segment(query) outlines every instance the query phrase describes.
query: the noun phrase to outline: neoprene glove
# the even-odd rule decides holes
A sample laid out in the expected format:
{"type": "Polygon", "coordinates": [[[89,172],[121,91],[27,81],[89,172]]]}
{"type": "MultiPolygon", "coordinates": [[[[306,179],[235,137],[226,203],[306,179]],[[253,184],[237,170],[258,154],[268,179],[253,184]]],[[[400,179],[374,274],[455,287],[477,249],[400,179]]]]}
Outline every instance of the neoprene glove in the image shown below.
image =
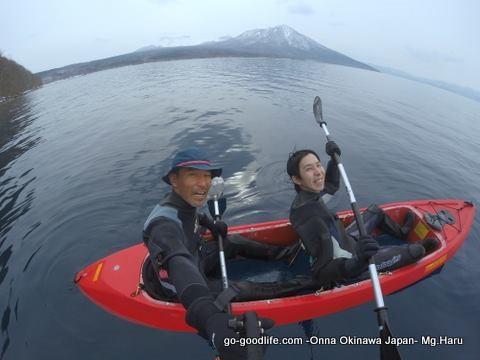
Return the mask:
{"type": "MultiPolygon", "coordinates": [[[[232,345],[232,339],[239,340],[240,336],[234,329],[230,328],[228,323],[230,319],[233,319],[232,315],[223,312],[213,315],[211,318],[207,320],[206,329],[209,339],[214,345],[222,360],[233,360],[248,359],[248,346],[241,346],[237,343],[232,345]]],[[[270,329],[274,324],[273,320],[265,318],[259,318],[260,321],[264,330],[270,329]]],[[[262,347],[262,352],[265,352],[266,347],[262,347]]]]}
{"type": "Polygon", "coordinates": [[[325,151],[331,158],[335,153],[340,156],[341,155],[341,151],[338,145],[333,141],[328,141],[326,144],[325,151]]]}
{"type": "Polygon", "coordinates": [[[198,217],[200,225],[205,227],[209,229],[214,237],[214,238],[218,238],[218,235],[220,235],[224,238],[227,236],[228,232],[228,227],[226,223],[220,220],[216,221],[212,220],[209,216],[204,213],[200,213],[198,217]]]}
{"type": "Polygon", "coordinates": [[[216,221],[215,220],[212,224],[212,226],[210,229],[212,232],[215,238],[217,238],[219,234],[220,235],[224,238],[227,236],[228,232],[228,227],[226,223],[220,220],[216,221]]]}
{"type": "Polygon", "coordinates": [[[344,264],[344,274],[347,278],[351,278],[359,276],[363,272],[367,269],[369,263],[369,259],[376,254],[379,249],[379,246],[376,240],[372,237],[367,235],[368,236],[361,236],[357,243],[356,248],[356,252],[353,257],[346,260],[344,264]]]}
{"type": "Polygon", "coordinates": [[[357,257],[367,263],[369,259],[376,254],[379,249],[379,246],[377,242],[372,236],[366,235],[364,236],[360,236],[360,238],[357,242],[356,251],[357,257]]]}
{"type": "MultiPolygon", "coordinates": [[[[238,341],[241,337],[233,328],[229,326],[229,320],[233,320],[233,316],[221,311],[214,305],[213,298],[203,298],[194,302],[188,309],[186,320],[189,325],[194,327],[198,330],[200,335],[210,341],[214,346],[222,360],[240,360],[247,359],[247,346],[242,347],[239,343],[233,344],[231,339],[238,341]]],[[[262,325],[265,330],[271,328],[274,324],[273,320],[265,318],[260,318],[262,325]]]]}

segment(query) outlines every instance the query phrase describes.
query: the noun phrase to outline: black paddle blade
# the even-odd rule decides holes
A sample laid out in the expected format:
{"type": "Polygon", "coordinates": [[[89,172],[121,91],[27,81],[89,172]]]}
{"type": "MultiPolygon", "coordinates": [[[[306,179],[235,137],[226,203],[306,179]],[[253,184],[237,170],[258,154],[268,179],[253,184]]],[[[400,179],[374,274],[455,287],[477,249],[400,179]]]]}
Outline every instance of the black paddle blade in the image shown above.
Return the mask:
{"type": "Polygon", "coordinates": [[[392,334],[389,327],[388,322],[384,322],[380,330],[380,337],[382,342],[380,346],[380,360],[400,360],[402,359],[397,346],[391,343],[392,334]]]}
{"type": "Polygon", "coordinates": [[[316,96],[314,100],[313,107],[313,112],[317,123],[321,126],[322,123],[325,123],[323,119],[322,103],[320,97],[316,96]]]}
{"type": "MultiPolygon", "coordinates": [[[[225,197],[220,197],[222,198],[218,199],[219,214],[217,214],[221,217],[225,211],[227,206],[227,201],[225,197]]],[[[215,212],[215,209],[214,200],[211,199],[207,201],[207,206],[208,204],[209,211],[213,219],[214,218],[215,219],[217,215],[215,212]]]]}

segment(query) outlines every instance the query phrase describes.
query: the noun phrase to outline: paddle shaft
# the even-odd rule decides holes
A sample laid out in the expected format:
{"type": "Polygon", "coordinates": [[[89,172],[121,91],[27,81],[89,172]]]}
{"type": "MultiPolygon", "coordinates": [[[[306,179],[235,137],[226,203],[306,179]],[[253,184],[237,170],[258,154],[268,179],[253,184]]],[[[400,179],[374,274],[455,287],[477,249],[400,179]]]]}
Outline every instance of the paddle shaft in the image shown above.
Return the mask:
{"type": "MultiPolygon", "coordinates": [[[[374,292],[375,300],[377,305],[376,309],[380,335],[382,342],[380,346],[380,354],[381,360],[401,360],[400,354],[396,345],[390,344],[385,344],[385,340],[392,337],[388,322],[388,318],[387,309],[385,305],[376,267],[372,256],[369,260],[369,270],[374,292]]],[[[334,153],[333,156],[343,180],[350,199],[351,205],[357,225],[359,230],[360,236],[366,236],[367,232],[350,183],[344,167],[338,154],[334,153]]],[[[321,120],[320,125],[324,131],[328,141],[332,141],[331,137],[325,122],[321,120]]]]}
{"type": "MultiPolygon", "coordinates": [[[[223,238],[221,234],[218,234],[219,257],[221,270],[222,282],[222,288],[227,289],[229,285],[228,282],[228,278],[226,265],[224,249],[223,244],[223,238]]],[[[221,220],[221,217],[218,202],[218,197],[214,196],[213,202],[214,204],[214,208],[215,220],[217,221],[221,220]]],[[[231,304],[228,304],[227,308],[227,312],[231,315],[231,304]]]]}
{"type": "MultiPolygon", "coordinates": [[[[232,319],[233,323],[229,322],[229,326],[233,326],[236,330],[243,329],[247,338],[255,338],[260,337],[263,332],[261,321],[260,321],[255,311],[248,311],[243,314],[243,319],[241,320],[237,318],[232,319]]],[[[218,234],[218,239],[219,255],[222,279],[222,286],[225,291],[229,287],[223,242],[223,238],[221,234],[218,234]]],[[[264,351],[263,350],[262,345],[249,345],[247,348],[247,360],[262,360],[264,351]]],[[[213,195],[213,214],[210,206],[211,213],[216,221],[221,221],[221,215],[219,203],[219,196],[220,192],[213,195]]],[[[231,303],[227,303],[227,313],[232,315],[231,303]]]]}
{"type": "MultiPolygon", "coordinates": [[[[350,183],[346,172],[344,167],[338,154],[334,153],[333,157],[337,164],[340,173],[344,182],[350,201],[352,209],[353,210],[357,225],[359,230],[360,236],[368,235],[363,220],[350,183]]],[[[385,307],[382,293],[375,264],[374,263],[373,256],[369,261],[369,270],[374,290],[375,297],[377,308],[381,309],[385,307]]],[[[326,123],[322,122],[321,126],[325,133],[327,141],[332,141],[330,134],[326,125],[326,123]]]]}

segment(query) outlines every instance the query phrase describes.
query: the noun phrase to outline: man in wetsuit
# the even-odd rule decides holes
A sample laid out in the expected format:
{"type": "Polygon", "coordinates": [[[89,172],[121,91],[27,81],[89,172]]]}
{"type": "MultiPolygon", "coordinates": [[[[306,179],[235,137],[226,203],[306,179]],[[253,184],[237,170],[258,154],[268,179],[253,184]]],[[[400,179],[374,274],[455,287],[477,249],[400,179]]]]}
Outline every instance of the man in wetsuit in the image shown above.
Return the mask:
{"type": "MultiPolygon", "coordinates": [[[[173,189],[151,212],[144,225],[144,241],[148,248],[152,272],[144,271],[144,279],[154,273],[156,283],[160,285],[160,298],[180,301],[187,310],[186,322],[198,330],[200,335],[210,340],[219,353],[222,359],[243,359],[246,355],[246,347],[235,346],[225,347],[222,339],[227,337],[234,338],[238,336],[228,323],[232,316],[227,314],[225,306],[234,296],[236,300],[242,300],[242,296],[259,298],[277,293],[278,287],[276,283],[259,284],[246,282],[240,283],[231,282],[230,292],[221,292],[221,281],[207,278],[208,274],[219,268],[218,245],[216,241],[205,241],[202,237],[205,228],[210,229],[214,237],[220,235],[224,238],[225,257],[240,256],[268,260],[273,259],[288,259],[293,252],[294,248],[264,245],[238,236],[227,236],[228,230],[227,225],[221,221],[214,221],[205,214],[198,214],[197,208],[202,207],[206,200],[211,184],[211,177],[220,176],[223,169],[213,166],[206,154],[198,148],[191,148],[180,152],[174,157],[170,171],[162,178],[173,189]],[[163,270],[169,274],[167,279],[163,270]]],[[[294,279],[280,290],[283,295],[291,293],[303,287],[303,283],[294,279]]],[[[268,328],[274,324],[270,319],[263,319],[263,327],[268,328]]]]}
{"type": "MultiPolygon", "coordinates": [[[[322,197],[327,194],[333,195],[338,189],[340,180],[339,171],[333,156],[336,152],[339,156],[341,152],[336,142],[330,141],[326,143],[326,153],[331,157],[325,171],[317,154],[312,150],[299,150],[290,155],[287,164],[287,172],[294,184],[297,195],[292,204],[290,212],[290,220],[311,258],[311,266],[313,277],[317,282],[326,288],[330,288],[339,283],[351,281],[360,276],[368,269],[368,261],[373,255],[378,270],[384,271],[391,270],[414,262],[424,256],[426,249],[429,250],[436,245],[432,239],[425,240],[422,244],[407,244],[400,246],[386,246],[380,248],[375,238],[371,236],[361,236],[357,239],[348,233],[337,216],[328,209],[322,197]]],[[[413,222],[413,214],[407,214],[404,226],[400,227],[381,210],[374,206],[369,208],[376,212],[378,218],[375,225],[388,234],[403,240],[408,234],[413,222]]]]}

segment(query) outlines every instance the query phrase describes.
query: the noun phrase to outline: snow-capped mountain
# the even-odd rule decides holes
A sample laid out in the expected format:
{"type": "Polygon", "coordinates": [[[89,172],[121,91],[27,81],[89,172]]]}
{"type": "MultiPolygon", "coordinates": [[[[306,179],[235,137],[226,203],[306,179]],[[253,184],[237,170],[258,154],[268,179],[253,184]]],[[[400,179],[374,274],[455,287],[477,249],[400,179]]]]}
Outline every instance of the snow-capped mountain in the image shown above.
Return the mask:
{"type": "Polygon", "coordinates": [[[273,28],[249,30],[233,38],[229,37],[216,41],[190,46],[163,47],[159,46],[148,46],[131,53],[93,61],[71,65],[38,73],[44,83],[77,75],[85,74],[97,71],[134,64],[159,61],[182,59],[223,57],[264,57],[277,58],[304,59],[365,69],[375,71],[379,70],[326,47],[286,25],[271,27],[273,28]]]}
{"type": "Polygon", "coordinates": [[[220,49],[226,49],[244,52],[253,56],[278,57],[284,58],[307,59],[361,68],[376,71],[373,67],[355,60],[322,45],[310,38],[301,34],[292,28],[286,25],[282,25],[270,28],[249,30],[237,36],[227,40],[207,43],[200,45],[211,46],[220,49]]]}
{"type": "Polygon", "coordinates": [[[299,33],[292,28],[286,25],[282,25],[271,28],[249,30],[236,37],[228,40],[243,46],[254,45],[274,45],[284,47],[291,47],[307,51],[315,49],[320,47],[326,49],[326,48],[313,40],[299,33]]]}

